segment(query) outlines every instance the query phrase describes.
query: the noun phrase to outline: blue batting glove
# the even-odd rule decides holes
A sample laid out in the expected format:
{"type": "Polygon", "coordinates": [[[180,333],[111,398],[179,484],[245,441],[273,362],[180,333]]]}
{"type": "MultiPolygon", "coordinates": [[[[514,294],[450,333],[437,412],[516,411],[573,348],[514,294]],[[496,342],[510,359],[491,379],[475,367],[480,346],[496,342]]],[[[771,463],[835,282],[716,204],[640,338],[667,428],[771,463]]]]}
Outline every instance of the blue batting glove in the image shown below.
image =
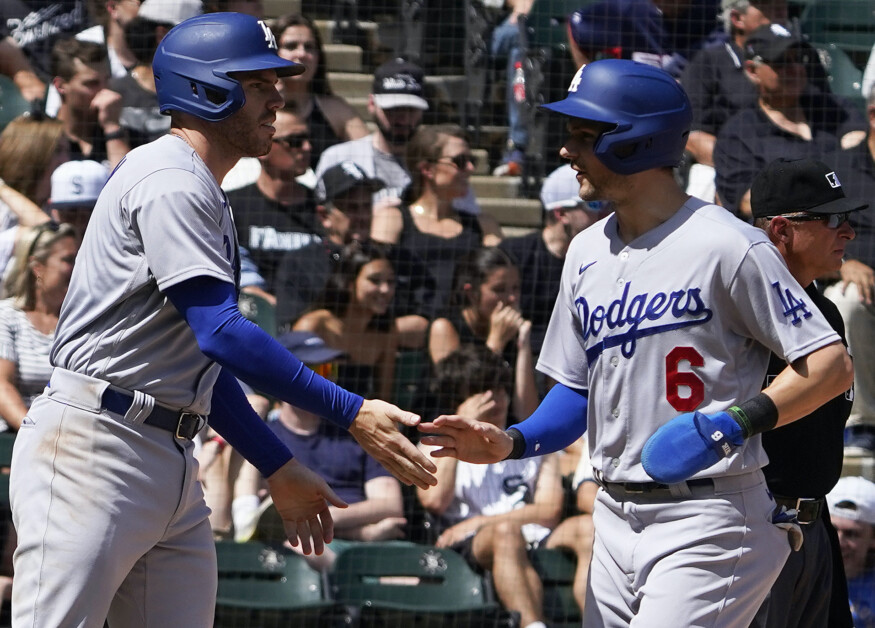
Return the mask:
{"type": "Polygon", "coordinates": [[[745,441],[741,427],[735,419],[726,412],[708,415],[696,411],[680,415],[659,428],[647,441],[642,452],[642,464],[646,472],[657,482],[669,484],[686,480],[702,470],[711,466],[728,455],[745,441]]]}

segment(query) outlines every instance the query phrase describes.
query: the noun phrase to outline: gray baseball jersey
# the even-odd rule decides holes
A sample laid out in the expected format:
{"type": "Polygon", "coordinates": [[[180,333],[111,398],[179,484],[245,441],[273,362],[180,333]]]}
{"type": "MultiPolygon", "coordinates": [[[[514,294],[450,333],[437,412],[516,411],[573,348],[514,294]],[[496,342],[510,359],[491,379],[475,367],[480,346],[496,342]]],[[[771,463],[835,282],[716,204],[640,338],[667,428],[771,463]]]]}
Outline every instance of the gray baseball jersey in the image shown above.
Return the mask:
{"type": "Polygon", "coordinates": [[[53,365],[103,380],[125,389],[143,391],[167,406],[186,408],[205,415],[209,410],[211,391],[220,369],[200,351],[192,331],[161,290],[197,276],[208,276],[234,283],[239,272],[236,236],[230,209],[222,191],[201,159],[184,140],[172,134],[129,153],[114,171],[97,203],[84,238],[61,313],[51,357],[53,365]]]}
{"type": "MultiPolygon", "coordinates": [[[[840,339],[790,274],[783,259],[762,231],[744,223],[723,209],[692,197],[672,218],[627,245],[618,237],[616,216],[610,216],[578,235],[570,246],[563,271],[561,287],[539,360],[538,369],[569,387],[589,390],[588,437],[592,466],[611,482],[651,482],[640,462],[642,447],[657,428],[682,412],[715,412],[759,394],[771,350],[791,362],[840,339]]],[[[728,457],[695,477],[745,474],[766,465],[767,459],[757,435],[728,457]]]]}

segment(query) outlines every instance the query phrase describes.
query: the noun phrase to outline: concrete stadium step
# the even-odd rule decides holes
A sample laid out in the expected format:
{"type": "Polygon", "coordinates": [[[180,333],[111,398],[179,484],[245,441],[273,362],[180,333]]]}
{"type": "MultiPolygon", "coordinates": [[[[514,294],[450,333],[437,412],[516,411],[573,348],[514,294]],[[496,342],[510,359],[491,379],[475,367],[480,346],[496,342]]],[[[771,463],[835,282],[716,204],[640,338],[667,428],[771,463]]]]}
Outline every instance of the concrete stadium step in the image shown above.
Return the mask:
{"type": "Polygon", "coordinates": [[[297,14],[301,14],[302,10],[302,0],[262,0],[262,4],[265,17],[272,18],[291,13],[297,14]]]}
{"type": "Polygon", "coordinates": [[[327,76],[331,88],[334,93],[348,100],[363,97],[366,99],[371,90],[373,82],[373,75],[360,72],[340,71],[329,70],[327,76]]]}
{"type": "Polygon", "coordinates": [[[504,227],[517,227],[536,228],[542,224],[542,211],[540,202],[536,200],[526,199],[486,198],[477,198],[483,212],[492,216],[504,227]]]}
{"type": "Polygon", "coordinates": [[[363,51],[361,47],[352,45],[330,43],[323,46],[327,72],[347,73],[351,74],[363,72],[363,51]]]}
{"type": "Polygon", "coordinates": [[[871,457],[867,457],[845,456],[843,460],[842,476],[861,476],[871,481],[875,482],[875,460],[871,457]]]}
{"type": "Polygon", "coordinates": [[[371,121],[371,116],[368,110],[368,95],[364,96],[352,97],[345,97],[345,99],[349,105],[353,107],[361,118],[366,121],[371,121]]]}
{"type": "MultiPolygon", "coordinates": [[[[333,20],[324,20],[318,19],[314,21],[324,45],[333,42],[337,27],[337,23],[333,20]]],[[[378,43],[378,26],[376,22],[360,21],[356,22],[358,27],[363,32],[370,48],[375,50],[378,43]]]]}
{"type": "MultiPolygon", "coordinates": [[[[493,176],[489,174],[488,164],[481,164],[482,159],[478,156],[478,170],[486,172],[478,176],[472,176],[470,181],[475,193],[478,198],[491,198],[516,199],[521,197],[521,191],[522,181],[521,177],[503,177],[493,176]]],[[[479,149],[471,152],[487,153],[485,149],[479,149]]]]}

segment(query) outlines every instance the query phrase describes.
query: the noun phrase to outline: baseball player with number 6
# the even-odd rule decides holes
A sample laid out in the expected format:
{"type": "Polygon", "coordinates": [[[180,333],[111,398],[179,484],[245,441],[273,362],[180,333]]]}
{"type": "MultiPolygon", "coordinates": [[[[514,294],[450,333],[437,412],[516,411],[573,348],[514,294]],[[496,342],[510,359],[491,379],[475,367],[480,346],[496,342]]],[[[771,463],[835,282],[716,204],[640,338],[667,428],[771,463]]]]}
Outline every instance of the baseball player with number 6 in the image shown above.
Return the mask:
{"type": "Polygon", "coordinates": [[[279,77],[300,73],[304,67],[279,57],[271,29],[254,17],[233,13],[217,13],[191,18],[172,29],[160,43],[153,64],[160,110],[171,115],[171,133],[128,154],[116,168],[99,197],[80,250],[51,351],[53,374],[44,394],[34,402],[17,436],[12,465],[11,500],[18,543],[14,558],[13,626],[62,627],[193,627],[212,627],[217,584],[215,549],[191,441],[209,417],[210,425],[264,474],[291,543],[319,554],[334,535],[330,506],[346,507],[324,480],[297,462],[248,404],[236,378],[348,429],[365,449],[404,482],[425,488],[435,483],[435,465],[398,431],[396,422],[415,426],[420,418],[381,401],[362,399],[319,377],[238,311],[239,255],[231,209],[218,183],[241,157],[267,154],[273,140],[275,115],[284,101],[275,86],[279,77]]]}
{"type": "Polygon", "coordinates": [[[682,155],[691,123],[691,106],[681,87],[664,71],[631,61],[607,59],[588,64],[576,73],[565,99],[544,106],[567,117],[568,138],[560,153],[577,172],[583,200],[609,200],[615,213],[578,234],[568,249],[560,290],[537,367],[558,382],[530,417],[505,431],[458,416],[443,416],[420,426],[423,443],[443,447],[433,454],[484,463],[560,450],[587,430],[594,475],[601,486],[594,509],[595,536],[584,621],[587,627],[747,627],[790,553],[787,533],[771,522],[775,505],[760,470],[767,462],[758,434],[798,419],[850,387],[853,375],[852,362],[839,337],[808,298],[764,233],[716,206],[684,194],[671,173],[682,155]],[[772,350],[790,364],[765,390],[760,390],[772,350]]]}

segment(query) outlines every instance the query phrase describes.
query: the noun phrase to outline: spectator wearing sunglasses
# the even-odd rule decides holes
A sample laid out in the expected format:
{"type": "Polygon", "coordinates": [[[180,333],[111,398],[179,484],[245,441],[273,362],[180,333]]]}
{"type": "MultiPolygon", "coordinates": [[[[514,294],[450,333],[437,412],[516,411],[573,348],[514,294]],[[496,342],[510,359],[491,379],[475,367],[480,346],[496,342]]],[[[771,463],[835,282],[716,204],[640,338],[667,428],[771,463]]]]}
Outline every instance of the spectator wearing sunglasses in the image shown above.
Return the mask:
{"type": "MultiPolygon", "coordinates": [[[[762,434],[762,442],[770,463],[762,469],[777,506],[796,511],[795,519],[801,528],[803,543],[789,557],[752,625],[756,628],[808,626],[851,626],[847,587],[842,569],[838,538],[825,505],[825,497],[836,485],[842,473],[844,428],[851,409],[851,395],[849,391],[836,397],[789,426],[762,434]]],[[[810,159],[791,160],[779,159],[769,164],[752,183],[751,204],[755,225],[763,229],[781,254],[794,278],[805,288],[808,302],[795,302],[786,294],[781,297],[788,311],[797,313],[801,322],[809,308],[818,307],[836,331],[844,338],[845,327],[838,309],[818,291],[815,279],[835,273],[841,266],[846,245],[856,236],[847,217],[869,207],[866,203],[846,197],[838,173],[821,161],[810,159]]],[[[764,385],[768,385],[788,364],[782,357],[772,354],[764,385]]]]}
{"type": "Polygon", "coordinates": [[[24,230],[28,233],[17,242],[12,267],[4,285],[4,300],[0,301],[0,419],[0,430],[18,430],[31,402],[44,391],[52,369],[49,356],[63,300],[66,295],[78,247],[75,231],[71,225],[47,222],[35,227],[24,230]]]}
{"type": "Polygon", "coordinates": [[[860,142],[865,135],[866,123],[858,111],[836,96],[811,89],[805,68],[817,52],[798,35],[776,23],[761,26],[750,34],[744,45],[746,75],[756,86],[758,100],[755,107],[743,109],[728,119],[718,134],[713,154],[715,168],[717,196],[722,205],[746,220],[751,219],[750,188],[754,178],[766,165],[779,157],[825,159],[828,154],[860,142]]]}
{"type": "MultiPolygon", "coordinates": [[[[403,517],[402,486],[346,432],[315,415],[283,402],[275,419],[268,425],[287,446],[295,447],[297,460],[320,474],[349,506],[343,509],[331,507],[335,536],[322,555],[309,554],[304,557],[315,569],[330,569],[339,554],[353,543],[365,541],[387,541],[404,538],[407,520],[403,517]]],[[[345,356],[344,352],[327,345],[318,335],[304,331],[293,331],[279,337],[279,342],[314,371],[330,379],[336,379],[337,367],[345,356]]],[[[255,534],[260,540],[286,542],[281,520],[270,500],[263,503],[255,534]]]]}
{"type": "Polygon", "coordinates": [[[407,146],[406,157],[407,170],[411,173],[411,183],[405,194],[405,204],[375,214],[372,226],[372,236],[374,240],[403,247],[418,255],[432,274],[436,289],[428,317],[442,314],[449,302],[456,263],[471,251],[483,246],[495,246],[502,240],[500,225],[490,216],[483,214],[476,216],[461,212],[454,206],[454,201],[465,197],[470,191],[470,177],[476,168],[466,133],[455,124],[421,126],[407,146]]]}
{"type": "Polygon", "coordinates": [[[260,174],[254,183],[227,193],[229,202],[233,208],[239,244],[248,254],[263,282],[254,284],[244,282],[242,287],[255,291],[264,291],[273,300],[277,267],[283,255],[291,251],[298,250],[319,239],[320,228],[315,211],[315,201],[312,190],[296,180],[308,170],[312,146],[306,119],[301,115],[287,109],[277,111],[272,146],[268,154],[258,158],[261,164],[260,174]]]}
{"type": "MultiPolygon", "coordinates": [[[[384,187],[374,194],[375,210],[384,205],[395,207],[399,205],[406,189],[410,185],[412,175],[405,157],[409,146],[430,106],[426,97],[425,76],[421,67],[400,57],[383,63],[374,71],[374,79],[368,105],[376,130],[368,136],[329,147],[320,157],[315,173],[320,180],[327,169],[344,161],[354,161],[369,177],[383,181],[384,187]]],[[[481,211],[473,192],[470,188],[464,196],[454,199],[453,204],[459,211],[476,215],[481,211]]]]}

